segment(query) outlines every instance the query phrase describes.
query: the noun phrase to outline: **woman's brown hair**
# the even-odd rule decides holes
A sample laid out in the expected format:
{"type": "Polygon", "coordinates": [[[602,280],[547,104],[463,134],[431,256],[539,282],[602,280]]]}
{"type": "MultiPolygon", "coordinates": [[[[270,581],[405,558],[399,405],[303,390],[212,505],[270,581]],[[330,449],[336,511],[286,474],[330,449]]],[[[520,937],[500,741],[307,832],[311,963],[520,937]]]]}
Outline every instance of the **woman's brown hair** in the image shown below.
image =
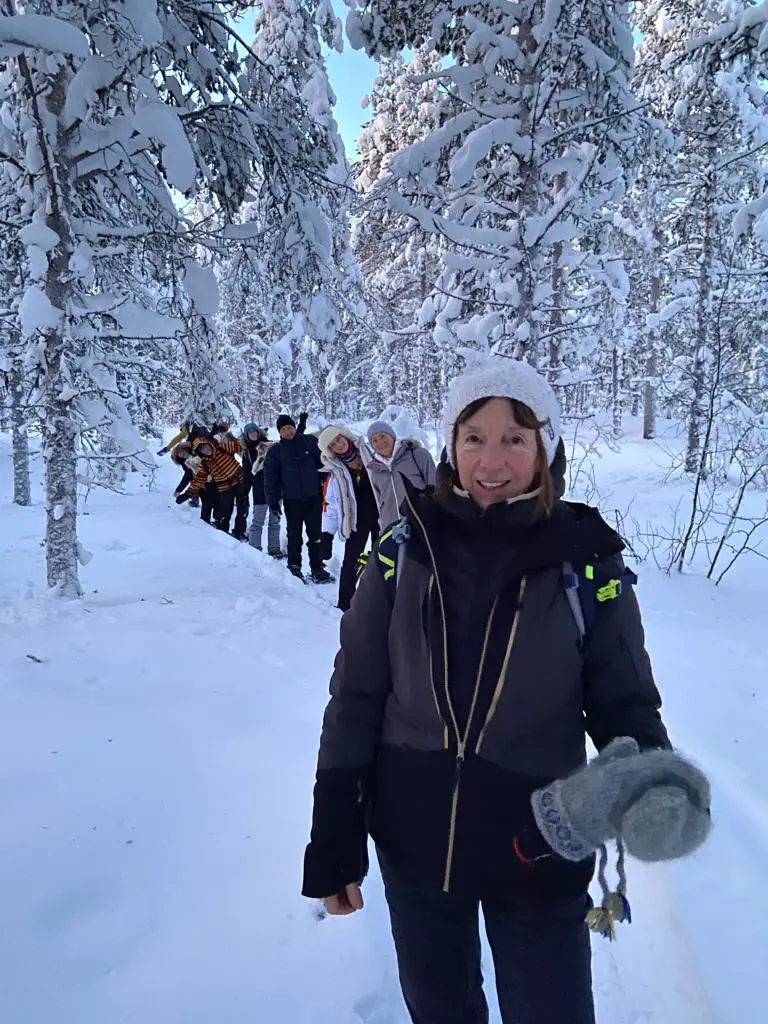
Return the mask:
{"type": "MultiPolygon", "coordinates": [[[[554,487],[547,454],[539,431],[547,424],[538,420],[530,407],[515,399],[508,399],[511,405],[514,418],[519,427],[536,430],[537,470],[533,480],[532,489],[540,488],[537,503],[537,515],[542,518],[550,517],[555,500],[554,487]]],[[[459,428],[466,423],[495,396],[489,396],[473,402],[464,409],[456,420],[452,438],[450,438],[452,463],[456,463],[456,444],[459,428]]],[[[456,469],[451,467],[451,473],[442,474],[436,489],[443,496],[449,493],[454,486],[461,486],[456,469]]]]}

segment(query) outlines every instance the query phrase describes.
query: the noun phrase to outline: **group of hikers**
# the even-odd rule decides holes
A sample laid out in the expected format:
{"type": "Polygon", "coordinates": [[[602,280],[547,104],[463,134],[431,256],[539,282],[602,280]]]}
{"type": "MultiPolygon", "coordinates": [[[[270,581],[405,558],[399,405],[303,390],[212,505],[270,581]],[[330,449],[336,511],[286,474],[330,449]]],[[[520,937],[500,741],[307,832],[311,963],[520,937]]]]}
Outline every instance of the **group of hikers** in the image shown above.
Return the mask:
{"type": "Polygon", "coordinates": [[[218,421],[209,428],[186,421],[172,440],[157,454],[168,454],[184,473],[174,493],[178,504],[189,501],[199,506],[202,520],[262,551],[265,522],[267,526],[267,553],[282,560],[281,523],[285,514],[288,570],[303,581],[302,551],[305,534],[311,582],[323,585],[334,581],[325,564],[331,559],[334,535],[344,543],[337,606],[345,612],[351,603],[367,545],[375,543],[383,527],[395,520],[405,495],[405,479],[418,491],[434,485],[436,465],[428,449],[415,439],[397,437],[395,429],[382,419],[371,423],[364,438],[342,425],[328,426],[316,433],[307,433],[307,413],[301,413],[298,423],[286,413],[277,418],[278,441],[270,442],[267,429],[250,421],[237,436],[226,421],[218,421]]]}

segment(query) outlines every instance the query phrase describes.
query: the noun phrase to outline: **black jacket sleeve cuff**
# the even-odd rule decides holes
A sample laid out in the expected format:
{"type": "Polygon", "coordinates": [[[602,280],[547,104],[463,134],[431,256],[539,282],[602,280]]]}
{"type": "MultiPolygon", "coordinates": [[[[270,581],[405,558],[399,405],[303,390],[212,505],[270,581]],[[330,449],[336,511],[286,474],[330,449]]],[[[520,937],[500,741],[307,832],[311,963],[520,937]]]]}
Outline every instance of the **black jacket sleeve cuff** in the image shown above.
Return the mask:
{"type": "Polygon", "coordinates": [[[314,796],[314,805],[311,838],[305,854],[302,895],[314,898],[322,898],[340,893],[347,884],[361,883],[368,871],[367,832],[367,789],[365,773],[355,768],[318,770],[314,796]]]}

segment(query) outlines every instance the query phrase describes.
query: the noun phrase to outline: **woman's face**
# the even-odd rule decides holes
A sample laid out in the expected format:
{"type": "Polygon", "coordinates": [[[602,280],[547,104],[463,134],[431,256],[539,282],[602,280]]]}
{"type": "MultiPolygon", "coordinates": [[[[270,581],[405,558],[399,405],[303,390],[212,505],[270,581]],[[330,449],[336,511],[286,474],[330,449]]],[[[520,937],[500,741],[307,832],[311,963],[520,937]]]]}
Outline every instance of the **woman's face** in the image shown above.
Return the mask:
{"type": "Polygon", "coordinates": [[[371,437],[371,444],[376,452],[386,458],[390,458],[394,450],[395,442],[395,438],[390,434],[384,431],[375,432],[371,437]]]}
{"type": "Polygon", "coordinates": [[[210,457],[213,453],[213,449],[211,445],[206,442],[202,444],[198,445],[196,450],[197,454],[204,458],[210,457]]]}
{"type": "Polygon", "coordinates": [[[260,439],[260,432],[257,428],[249,431],[247,435],[248,440],[254,442],[258,442],[260,439]]]}
{"type": "Polygon", "coordinates": [[[492,398],[465,423],[458,428],[456,440],[456,468],[461,486],[481,508],[527,493],[531,488],[538,468],[536,430],[519,426],[514,417],[511,403],[508,399],[492,398]]]}
{"type": "Polygon", "coordinates": [[[347,439],[342,435],[337,435],[330,445],[330,450],[337,455],[343,455],[347,452],[348,444],[347,439]]]}

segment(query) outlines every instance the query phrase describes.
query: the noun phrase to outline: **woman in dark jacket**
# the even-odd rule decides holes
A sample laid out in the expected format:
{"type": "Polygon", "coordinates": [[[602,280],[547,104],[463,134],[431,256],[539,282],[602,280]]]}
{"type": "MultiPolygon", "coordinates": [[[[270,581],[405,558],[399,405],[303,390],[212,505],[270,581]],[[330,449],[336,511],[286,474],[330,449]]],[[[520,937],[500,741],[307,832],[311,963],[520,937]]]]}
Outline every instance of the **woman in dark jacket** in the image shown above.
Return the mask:
{"type": "Polygon", "coordinates": [[[323,899],[329,914],[346,914],[361,909],[369,833],[375,841],[385,886],[404,997],[414,1024],[487,1024],[488,1013],[482,986],[478,909],[482,903],[504,1024],[592,1024],[594,1018],[587,919],[605,933],[629,913],[623,884],[591,912],[587,891],[597,852],[616,839],[623,881],[623,849],[648,861],[684,856],[703,842],[709,830],[709,787],[702,773],[669,748],[631,579],[621,560],[622,541],[593,508],[562,502],[564,465],[557,401],[547,381],[526,364],[504,360],[470,371],[453,382],[444,418],[447,461],[441,464],[436,491],[420,494],[408,488],[397,553],[385,553],[385,531],[341,626],[341,641],[321,738],[311,840],[305,856],[304,895],[323,899]],[[586,766],[585,741],[588,734],[601,754],[586,766]]]}

